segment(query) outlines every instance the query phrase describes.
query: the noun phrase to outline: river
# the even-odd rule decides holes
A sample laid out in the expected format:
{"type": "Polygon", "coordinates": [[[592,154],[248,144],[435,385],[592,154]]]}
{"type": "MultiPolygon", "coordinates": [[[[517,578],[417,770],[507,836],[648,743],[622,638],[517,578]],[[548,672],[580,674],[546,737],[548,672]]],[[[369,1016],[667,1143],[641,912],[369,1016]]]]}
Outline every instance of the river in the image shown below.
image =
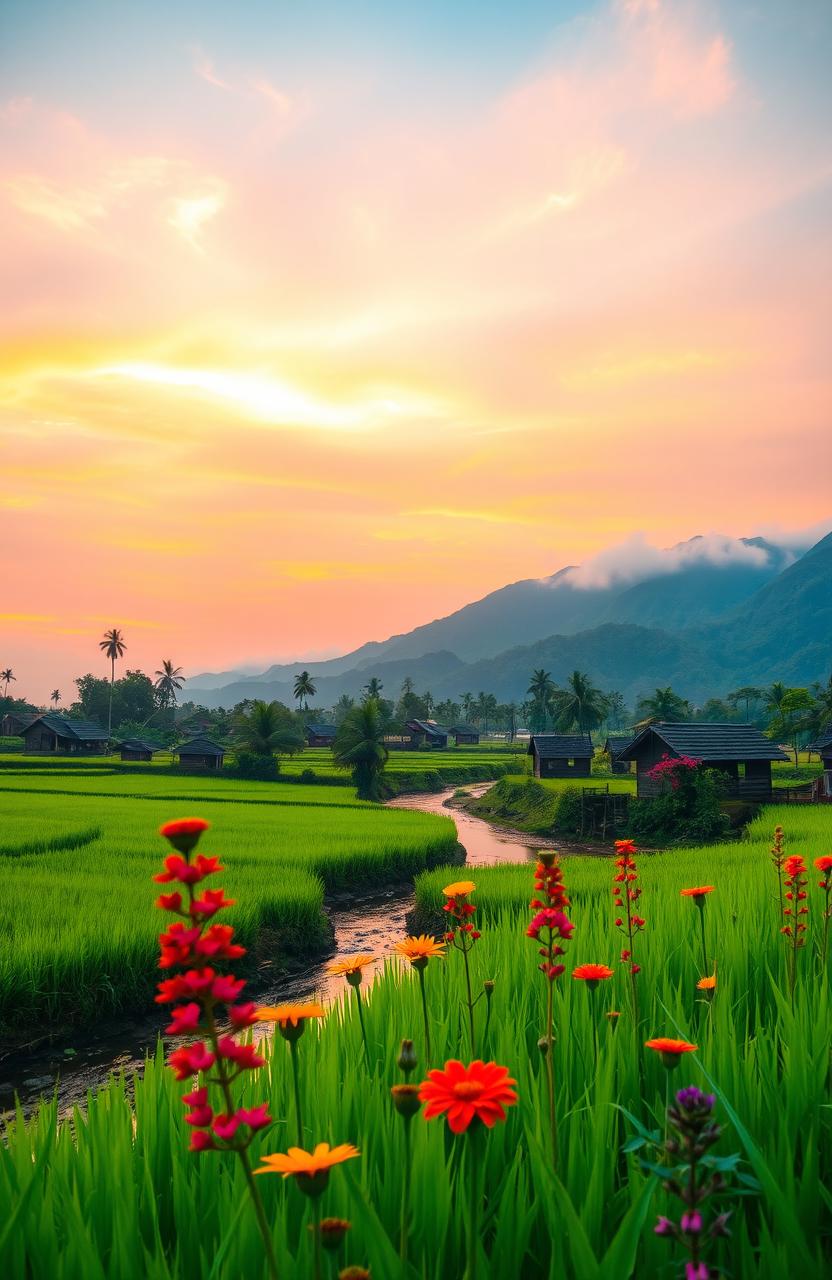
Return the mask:
{"type": "MultiPolygon", "coordinates": [[[[124,1070],[128,1075],[142,1068],[146,1054],[154,1049],[164,1014],[156,1011],[139,1019],[109,1019],[97,1028],[76,1032],[71,1038],[29,1051],[10,1053],[0,1061],[0,1115],[9,1113],[16,1093],[25,1111],[30,1111],[40,1097],[57,1092],[62,1110],[84,1101],[88,1091],[106,1082],[110,1072],[124,1070]]],[[[406,918],[414,904],[413,885],[401,885],[376,895],[326,904],[335,934],[335,951],[301,971],[271,983],[259,981],[256,990],[259,1003],[268,1004],[314,996],[325,1001],[334,999],[344,991],[344,979],[327,974],[326,964],[340,956],[363,952],[375,955],[377,969],[390,954],[392,943],[407,934],[406,918]]],[[[523,862],[532,858],[542,841],[501,832],[484,821],[456,807],[447,807],[455,792],[454,788],[436,794],[403,796],[389,802],[390,807],[407,808],[454,818],[460,842],[466,850],[466,867],[523,862]]],[[[464,788],[476,796],[494,784],[484,783],[464,788]]]]}

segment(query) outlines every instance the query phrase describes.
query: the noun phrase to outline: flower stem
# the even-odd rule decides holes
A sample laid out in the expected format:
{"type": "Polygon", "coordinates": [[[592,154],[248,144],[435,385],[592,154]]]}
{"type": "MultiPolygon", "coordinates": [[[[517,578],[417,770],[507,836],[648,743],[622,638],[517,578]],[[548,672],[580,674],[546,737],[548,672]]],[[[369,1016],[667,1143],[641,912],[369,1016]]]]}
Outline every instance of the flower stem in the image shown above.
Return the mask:
{"type": "Polygon", "coordinates": [[[466,1266],[463,1280],[476,1280],[478,1272],[479,1228],[479,1220],[483,1195],[481,1179],[481,1149],[479,1139],[479,1123],[476,1119],[468,1130],[467,1147],[467,1164],[469,1203],[467,1218],[466,1266]]]}
{"type": "Polygon", "coordinates": [[[363,1004],[359,987],[357,986],[354,988],[355,992],[359,1019],[363,1043],[365,1059],[369,1063],[369,1052],[364,1019],[363,1004]]]}
{"type": "Polygon", "coordinates": [[[704,917],[704,899],[697,900],[697,904],[699,910],[703,964],[703,976],[708,975],[708,969],[706,945],[706,939],[704,917]]]}
{"type": "Polygon", "coordinates": [[[424,969],[420,967],[417,970],[419,982],[423,1016],[425,1039],[426,1064],[429,1065],[431,1056],[431,1049],[428,1010],[426,996],[424,973],[424,969]]]}
{"type": "Polygon", "coordinates": [[[411,1117],[406,1116],[404,1122],[404,1173],[400,1221],[400,1255],[403,1276],[406,1274],[408,1255],[408,1235],[410,1208],[411,1169],[411,1136],[410,1131],[411,1117]]]}
{"type": "MultiPolygon", "coordinates": [[[[558,1146],[555,1095],[553,1051],[554,1047],[553,1024],[553,981],[548,978],[546,1025],[546,1056],[547,1090],[550,1124],[550,1132],[552,1151],[552,1161],[553,1169],[557,1169],[558,1157],[558,1146]]],[[[550,933],[550,957],[552,943],[550,933]]]]}
{"type": "Polygon", "coordinates": [[[289,1044],[292,1070],[298,1141],[299,1145],[303,1150],[304,1144],[304,1134],[299,1079],[299,1068],[297,1054],[297,1039],[290,1039],[289,1044]]]}
{"type": "Polygon", "coordinates": [[[467,998],[471,1044],[471,1053],[475,1054],[475,1037],[474,1010],[468,953],[468,947],[465,940],[465,935],[463,935],[462,951],[463,952],[467,992],[467,998]]]}
{"type": "Polygon", "coordinates": [[[314,1280],[321,1280],[321,1225],[320,1201],[317,1201],[313,1224],[314,1246],[314,1280]]]}

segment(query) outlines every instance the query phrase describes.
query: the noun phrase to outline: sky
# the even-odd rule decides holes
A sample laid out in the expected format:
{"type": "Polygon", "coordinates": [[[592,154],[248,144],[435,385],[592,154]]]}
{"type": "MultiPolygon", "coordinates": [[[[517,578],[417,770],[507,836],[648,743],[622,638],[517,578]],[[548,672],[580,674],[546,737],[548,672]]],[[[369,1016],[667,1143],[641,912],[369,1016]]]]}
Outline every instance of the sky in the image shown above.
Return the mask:
{"type": "Polygon", "coordinates": [[[16,670],[15,692],[40,701],[84,671],[107,672],[97,642],[106,626],[124,629],[128,664],[153,670],[167,657],[190,673],[239,663],[331,655],[436,618],[512,580],[546,575],[635,538],[660,548],[697,534],[741,535],[820,524],[831,515],[829,318],[832,209],[832,9],[826,0],[604,0],[600,3],[377,2],[4,0],[0,18],[0,666],[16,670]]]}

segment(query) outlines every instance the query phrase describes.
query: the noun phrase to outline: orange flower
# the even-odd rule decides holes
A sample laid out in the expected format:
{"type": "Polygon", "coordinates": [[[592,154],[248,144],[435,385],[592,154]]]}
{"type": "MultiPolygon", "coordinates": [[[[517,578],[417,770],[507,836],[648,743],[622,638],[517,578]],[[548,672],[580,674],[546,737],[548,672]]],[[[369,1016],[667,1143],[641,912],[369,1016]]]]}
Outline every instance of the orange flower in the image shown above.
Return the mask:
{"type": "Polygon", "coordinates": [[[631,855],[638,852],[637,847],[632,839],[625,839],[621,840],[616,840],[614,843],[616,849],[620,855],[626,854],[631,855]]]}
{"type": "Polygon", "coordinates": [[[274,1022],[283,1027],[288,1024],[295,1027],[301,1022],[311,1018],[321,1017],[325,1016],[325,1009],[319,1003],[313,1002],[305,1003],[288,1003],[276,1006],[266,1006],[256,1009],[257,1020],[263,1022],[274,1022]]]}
{"type": "Polygon", "coordinates": [[[478,1059],[467,1067],[457,1060],[446,1061],[444,1070],[434,1069],[420,1087],[419,1098],[427,1104],[424,1113],[425,1120],[447,1113],[449,1127],[454,1134],[464,1133],[476,1119],[491,1129],[497,1120],[505,1120],[505,1107],[516,1104],[517,1096],[511,1087],[517,1082],[508,1076],[508,1069],[493,1062],[485,1063],[478,1059]]]}
{"type": "Polygon", "coordinates": [[[475,883],[470,881],[459,881],[445,887],[442,891],[445,896],[450,898],[454,898],[458,896],[463,896],[474,891],[476,887],[475,883]]]}
{"type": "Polygon", "coordinates": [[[204,819],[194,817],[170,821],[162,825],[159,829],[159,834],[168,839],[179,852],[186,855],[195,847],[204,831],[211,825],[204,819]]]}
{"type": "Polygon", "coordinates": [[[824,872],[832,870],[832,855],[824,855],[814,860],[814,865],[817,870],[824,872]]]}
{"type": "Polygon", "coordinates": [[[646,1042],[646,1046],[660,1054],[664,1066],[669,1069],[676,1067],[680,1062],[683,1055],[698,1050],[697,1045],[681,1040],[666,1038],[657,1038],[646,1042]]]}
{"type": "Polygon", "coordinates": [[[574,970],[572,975],[574,979],[582,980],[591,985],[596,985],[601,980],[612,978],[614,970],[604,965],[598,964],[588,963],[579,966],[574,970]]]}
{"type": "Polygon", "coordinates": [[[421,961],[426,963],[429,958],[438,957],[443,957],[445,953],[445,944],[437,942],[434,938],[424,934],[416,936],[410,936],[395,944],[393,949],[407,959],[413,964],[421,961]]]}
{"type": "Polygon", "coordinates": [[[337,975],[354,976],[374,962],[375,958],[372,954],[361,953],[350,956],[345,956],[342,960],[330,962],[326,967],[328,972],[337,975]]]}
{"type": "Polygon", "coordinates": [[[702,978],[697,982],[697,989],[705,991],[711,991],[715,990],[717,981],[716,977],[716,973],[713,974],[702,978]]]}
{"type": "Polygon", "coordinates": [[[701,886],[688,889],[684,889],[679,892],[681,896],[691,897],[695,899],[700,899],[714,891],[714,886],[701,886]]]}
{"type": "Polygon", "coordinates": [[[360,1152],[351,1144],[343,1144],[330,1148],[329,1143],[319,1143],[312,1154],[298,1147],[290,1147],[288,1153],[262,1156],[262,1167],[255,1170],[255,1174],[280,1173],[285,1177],[294,1176],[301,1191],[310,1196],[320,1195],[326,1188],[330,1170],[335,1165],[359,1156],[360,1152]]]}

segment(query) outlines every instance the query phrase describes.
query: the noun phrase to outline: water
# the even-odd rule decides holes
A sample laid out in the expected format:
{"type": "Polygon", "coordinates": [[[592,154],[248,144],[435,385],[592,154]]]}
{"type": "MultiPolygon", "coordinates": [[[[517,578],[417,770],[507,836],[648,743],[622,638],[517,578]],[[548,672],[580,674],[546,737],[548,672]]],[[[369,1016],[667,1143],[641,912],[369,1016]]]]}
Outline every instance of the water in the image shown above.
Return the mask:
{"type": "MultiPolygon", "coordinates": [[[[0,1112],[13,1106],[15,1093],[26,1111],[42,1096],[51,1095],[57,1087],[62,1110],[85,1100],[87,1091],[104,1083],[112,1071],[124,1070],[128,1075],[142,1068],[146,1054],[154,1050],[165,1011],[157,1011],[137,1019],[111,1019],[95,1029],[76,1033],[71,1039],[28,1052],[17,1051],[0,1057],[0,1112]]],[[[344,979],[327,973],[325,965],[334,958],[361,952],[375,955],[374,969],[380,969],[393,944],[407,933],[407,916],[414,904],[413,885],[402,885],[377,895],[329,904],[328,911],[335,931],[335,950],[327,957],[312,962],[300,972],[271,981],[261,979],[256,985],[256,997],[262,1005],[314,996],[326,1002],[335,999],[344,991],[344,979]]],[[[430,795],[401,796],[389,805],[453,817],[460,842],[465,849],[467,868],[502,863],[521,863],[533,858],[542,841],[499,831],[463,810],[446,807],[455,790],[430,795]]],[[[476,784],[465,789],[475,795],[483,793],[491,784],[476,784]]]]}

